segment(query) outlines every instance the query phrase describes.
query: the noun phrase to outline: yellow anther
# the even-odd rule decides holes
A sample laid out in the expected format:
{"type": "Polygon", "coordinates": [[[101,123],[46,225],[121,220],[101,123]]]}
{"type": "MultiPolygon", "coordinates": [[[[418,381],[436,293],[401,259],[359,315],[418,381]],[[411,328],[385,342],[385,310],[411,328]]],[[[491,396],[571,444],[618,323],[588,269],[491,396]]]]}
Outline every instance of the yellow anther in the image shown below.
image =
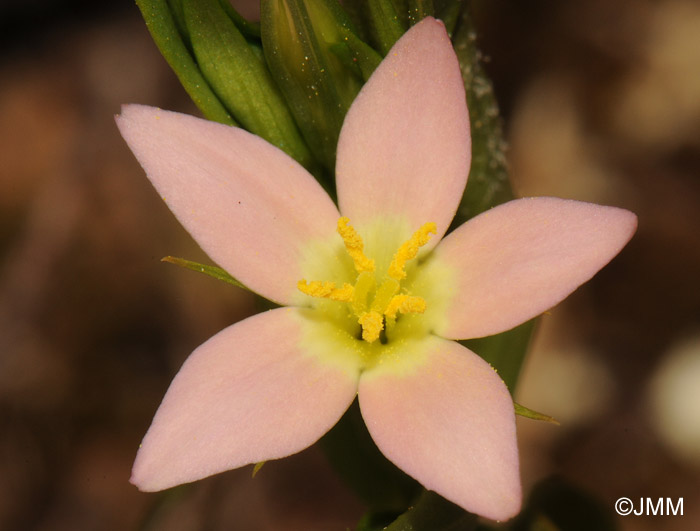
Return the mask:
{"type": "Polygon", "coordinates": [[[374,260],[368,258],[363,254],[364,244],[360,236],[350,224],[348,217],[341,217],[338,221],[337,230],[343,240],[348,253],[354,262],[355,268],[358,273],[366,272],[373,272],[375,267],[374,260]]]}
{"type": "Polygon", "coordinates": [[[349,302],[353,301],[354,287],[348,283],[344,283],[342,288],[338,288],[331,293],[330,298],[333,300],[345,302],[349,302]]]}
{"type": "Polygon", "coordinates": [[[366,341],[370,343],[374,342],[379,338],[380,334],[384,327],[383,319],[382,315],[375,311],[371,311],[363,314],[358,318],[358,323],[362,325],[362,338],[366,341]]]}
{"type": "Polygon", "coordinates": [[[435,222],[431,222],[425,224],[413,234],[409,240],[402,244],[394,256],[388,271],[389,276],[397,280],[401,280],[406,277],[406,273],[404,269],[405,263],[411,259],[415,258],[420,248],[428,242],[431,238],[430,233],[437,234],[437,228],[435,222]]]}
{"type": "Polygon", "coordinates": [[[337,230],[342,238],[348,254],[353,260],[357,275],[354,286],[346,282],[339,289],[334,281],[307,281],[303,279],[297,283],[298,289],[303,293],[312,297],[329,299],[347,303],[362,329],[362,339],[370,343],[377,340],[385,329],[388,342],[396,324],[397,314],[424,313],[426,309],[426,301],[421,297],[398,293],[401,289],[401,280],[407,276],[405,264],[416,257],[420,248],[426,244],[437,231],[436,223],[426,223],[418,230],[400,247],[394,255],[386,276],[378,284],[375,272],[375,262],[364,255],[364,244],[360,236],[350,224],[348,218],[343,217],[338,220],[337,230]]]}
{"type": "Polygon", "coordinates": [[[397,312],[405,313],[424,313],[426,306],[425,300],[421,297],[405,295],[396,295],[390,301],[384,313],[387,319],[395,319],[397,312]]]}
{"type": "Polygon", "coordinates": [[[336,288],[336,283],[329,281],[314,281],[308,282],[302,279],[298,282],[297,287],[302,293],[319,298],[326,298],[337,301],[346,302],[350,302],[353,300],[354,288],[352,285],[345,283],[342,288],[336,288]]]}

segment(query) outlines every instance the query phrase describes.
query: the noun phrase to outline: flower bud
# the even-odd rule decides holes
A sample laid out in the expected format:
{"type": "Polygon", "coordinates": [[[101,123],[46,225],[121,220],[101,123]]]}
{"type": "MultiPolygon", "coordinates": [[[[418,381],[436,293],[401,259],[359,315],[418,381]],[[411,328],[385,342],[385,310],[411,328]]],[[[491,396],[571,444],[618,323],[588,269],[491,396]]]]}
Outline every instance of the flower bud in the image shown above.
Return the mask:
{"type": "Polygon", "coordinates": [[[327,169],[332,170],[335,162],[335,151],[339,133],[345,114],[363,84],[380,61],[379,55],[357,37],[347,16],[338,5],[328,0],[262,0],[261,11],[261,26],[264,54],[270,69],[287,101],[307,143],[316,157],[327,169]]]}
{"type": "Polygon", "coordinates": [[[278,146],[304,165],[310,165],[310,154],[298,130],[291,113],[255,45],[248,42],[224,8],[219,0],[182,0],[182,13],[196,61],[205,79],[225,106],[242,127],[278,146]]]}

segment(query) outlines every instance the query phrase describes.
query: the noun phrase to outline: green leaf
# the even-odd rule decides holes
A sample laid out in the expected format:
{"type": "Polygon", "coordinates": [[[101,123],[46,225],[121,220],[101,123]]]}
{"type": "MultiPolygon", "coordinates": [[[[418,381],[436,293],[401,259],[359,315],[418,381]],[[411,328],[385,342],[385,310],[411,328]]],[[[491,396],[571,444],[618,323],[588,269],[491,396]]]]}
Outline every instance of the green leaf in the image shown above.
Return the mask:
{"type": "Polygon", "coordinates": [[[371,48],[360,40],[346,15],[336,2],[329,0],[262,0],[261,8],[263,48],[268,65],[289,106],[304,137],[316,157],[330,173],[334,170],[336,149],[339,132],[346,112],[366,79],[381,59],[371,48]]]}
{"type": "Polygon", "coordinates": [[[149,30],[155,42],[161,53],[175,73],[188,94],[207,119],[230,125],[237,125],[235,121],[204,78],[182,37],[177,27],[173,13],[165,0],[135,0],[138,6],[149,30]]]}
{"type": "Polygon", "coordinates": [[[561,425],[558,421],[551,416],[540,413],[514,402],[515,414],[521,416],[535,420],[548,422],[557,425],[561,425]]]}
{"type": "Polygon", "coordinates": [[[311,155],[302,138],[279,90],[262,60],[254,51],[223,8],[219,0],[182,0],[185,21],[194,53],[202,73],[221,101],[243,127],[282,149],[306,167],[312,164],[311,155]]]}
{"type": "Polygon", "coordinates": [[[477,517],[431,491],[424,491],[415,505],[384,529],[388,531],[472,531],[476,529],[477,517]]]}
{"type": "Polygon", "coordinates": [[[216,266],[212,266],[206,265],[180,258],[170,256],[166,256],[160,261],[171,263],[212,277],[244,289],[250,289],[230,275],[224,270],[216,266]]]}

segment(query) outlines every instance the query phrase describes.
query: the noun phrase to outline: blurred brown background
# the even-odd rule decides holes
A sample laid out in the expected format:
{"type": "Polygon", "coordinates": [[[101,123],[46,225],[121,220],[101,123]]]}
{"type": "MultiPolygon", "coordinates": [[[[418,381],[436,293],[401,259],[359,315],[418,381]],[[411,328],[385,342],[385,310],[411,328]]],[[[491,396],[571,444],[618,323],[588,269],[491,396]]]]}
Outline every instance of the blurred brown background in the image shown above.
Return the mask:
{"type": "MultiPolygon", "coordinates": [[[[230,472],[166,494],[141,494],[128,483],[131,461],[170,380],[191,350],[221,328],[257,310],[254,301],[240,290],[158,261],[167,254],[207,261],[155,194],[117,132],[113,119],[121,103],[139,102],[197,114],[157,52],[133,3],[18,0],[0,5],[0,345],[0,530],[224,529],[259,530],[339,530],[354,526],[364,509],[335,478],[317,448],[267,466],[251,481],[249,469],[230,472]]],[[[519,419],[523,477],[525,488],[554,473],[594,495],[610,510],[618,497],[684,497],[684,516],[616,517],[619,528],[630,531],[699,529],[700,518],[700,3],[693,0],[496,1],[482,3],[478,24],[507,127],[514,185],[521,195],[554,195],[626,207],[639,214],[639,231],[628,247],[600,275],[544,317],[519,387],[518,402],[558,417],[561,427],[519,419]]]]}

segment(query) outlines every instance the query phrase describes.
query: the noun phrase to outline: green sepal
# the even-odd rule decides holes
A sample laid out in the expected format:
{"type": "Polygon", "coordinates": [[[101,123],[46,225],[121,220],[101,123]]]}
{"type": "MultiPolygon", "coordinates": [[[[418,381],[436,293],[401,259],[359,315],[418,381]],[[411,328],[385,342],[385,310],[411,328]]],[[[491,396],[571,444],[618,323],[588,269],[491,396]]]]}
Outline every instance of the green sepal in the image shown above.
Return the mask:
{"type": "Polygon", "coordinates": [[[331,45],[329,48],[345,65],[348,70],[359,68],[363,81],[366,82],[374,71],[380,64],[382,58],[376,51],[363,41],[352,31],[348,30],[344,30],[344,43],[331,45]]]}
{"type": "Polygon", "coordinates": [[[192,48],[200,69],[209,84],[234,117],[244,128],[277,146],[308,168],[312,163],[310,153],[279,90],[264,63],[232,21],[218,0],[182,0],[183,12],[192,48]]]}
{"type": "Polygon", "coordinates": [[[190,97],[207,119],[230,125],[238,125],[205,79],[190,52],[189,48],[178,29],[174,14],[166,0],[135,0],[138,6],[154,41],[165,59],[176,74],[180,82],[190,97]]]}
{"type": "MultiPolygon", "coordinates": [[[[260,42],[260,27],[259,23],[246,20],[243,16],[238,13],[231,3],[227,0],[218,0],[221,6],[229,18],[236,26],[240,32],[248,38],[252,42],[260,42]]],[[[167,0],[178,28],[184,40],[191,49],[187,27],[184,14],[183,0],[167,0]]]]}
{"type": "Polygon", "coordinates": [[[389,525],[383,528],[374,528],[388,531],[475,531],[477,524],[477,517],[438,495],[434,492],[425,490],[413,506],[389,525]]]}
{"type": "Polygon", "coordinates": [[[558,421],[552,417],[538,412],[530,409],[515,402],[514,403],[515,414],[521,416],[535,420],[551,423],[557,425],[561,425],[558,421]]]}
{"type": "Polygon", "coordinates": [[[506,149],[501,118],[491,82],[485,72],[481,63],[482,56],[476,44],[476,35],[469,10],[464,8],[453,39],[454,48],[458,58],[466,92],[470,117],[472,145],[472,162],[467,186],[452,226],[456,227],[468,219],[492,207],[510,200],[514,198],[508,176],[508,171],[505,153],[506,149]]]}
{"type": "Polygon", "coordinates": [[[441,20],[442,20],[445,25],[448,35],[452,38],[464,4],[464,0],[435,0],[434,4],[435,16],[441,20]]]}
{"type": "Polygon", "coordinates": [[[160,261],[170,263],[201,273],[244,289],[249,290],[246,286],[227,273],[224,269],[214,266],[206,265],[180,258],[171,256],[166,256],[160,261]]]}
{"type": "Polygon", "coordinates": [[[367,45],[361,42],[345,12],[333,0],[261,0],[261,16],[263,48],[268,65],[289,106],[304,137],[316,157],[328,171],[333,172],[338,136],[346,113],[365,80],[380,61],[380,57],[367,45]]]}
{"type": "Polygon", "coordinates": [[[191,54],[191,47],[187,30],[183,11],[182,0],[166,0],[179,32],[191,54]]]}
{"type": "Polygon", "coordinates": [[[246,37],[253,38],[259,41],[261,36],[260,25],[258,22],[252,22],[247,20],[237,12],[229,0],[219,0],[220,3],[229,17],[236,26],[246,37]]]}
{"type": "Polygon", "coordinates": [[[421,490],[420,484],[395,466],[380,452],[368,431],[362,417],[357,398],[340,420],[320,441],[321,447],[335,470],[348,486],[353,489],[360,499],[368,505],[371,512],[389,515],[385,523],[389,523],[406,509],[417,497],[421,490]]]}

